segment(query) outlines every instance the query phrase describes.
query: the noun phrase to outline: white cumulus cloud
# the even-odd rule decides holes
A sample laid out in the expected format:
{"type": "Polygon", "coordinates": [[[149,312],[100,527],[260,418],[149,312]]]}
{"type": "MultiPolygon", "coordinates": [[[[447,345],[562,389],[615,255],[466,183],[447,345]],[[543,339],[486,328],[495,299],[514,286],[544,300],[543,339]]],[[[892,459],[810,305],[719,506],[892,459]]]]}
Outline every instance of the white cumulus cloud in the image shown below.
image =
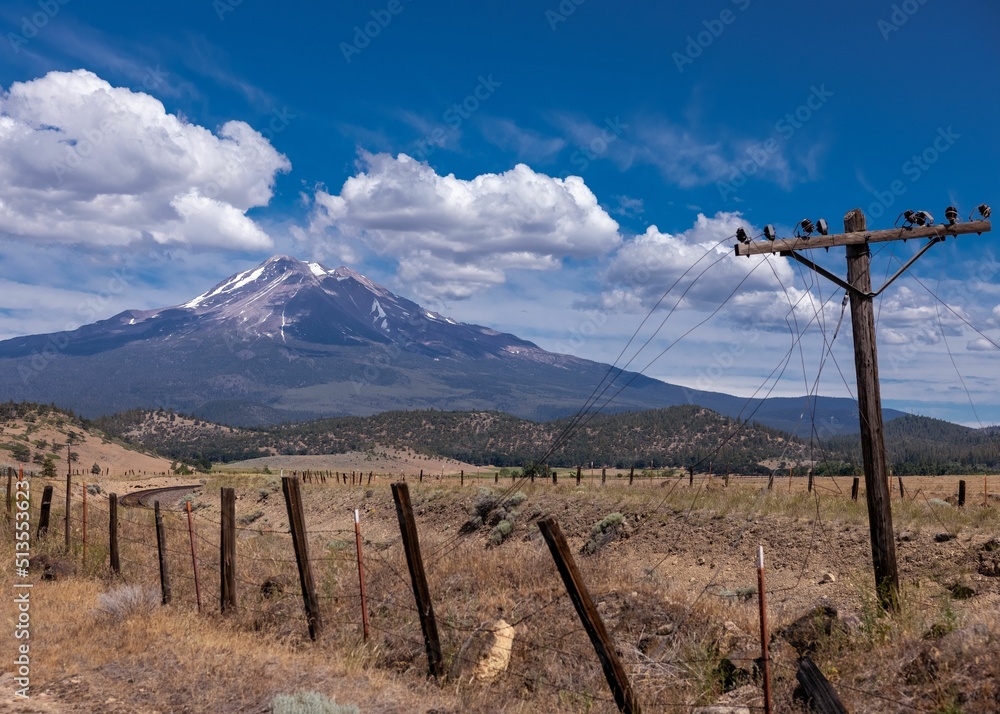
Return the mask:
{"type": "Polygon", "coordinates": [[[536,172],[522,163],[502,174],[483,174],[468,180],[437,174],[433,168],[404,154],[363,154],[361,172],[347,180],[338,195],[318,190],[308,229],[296,232],[299,240],[320,241],[331,239],[331,231],[345,241],[357,241],[376,254],[397,260],[399,276],[412,284],[414,291],[428,297],[465,298],[481,289],[505,283],[508,270],[550,270],[559,267],[564,259],[585,259],[605,255],[620,245],[619,226],[598,203],[597,198],[580,177],[555,178],[536,172]]]}
{"type": "Polygon", "coordinates": [[[23,240],[104,245],[123,245],[150,238],[157,242],[226,248],[263,249],[273,245],[269,236],[245,214],[248,209],[269,203],[276,174],[290,169],[290,163],[262,135],[242,121],[228,121],[216,133],[168,113],[161,102],[148,94],[114,86],[87,70],[69,72],[51,72],[35,80],[15,83],[0,95],[0,234],[23,240]]]}
{"type": "Polygon", "coordinates": [[[735,290],[726,312],[727,317],[740,318],[752,316],[759,326],[784,326],[792,304],[797,314],[807,320],[815,316],[820,304],[810,293],[795,286],[795,275],[789,261],[772,256],[736,257],[733,253],[736,229],[744,226],[751,234],[756,232],[738,212],[720,212],[711,218],[700,213],[691,229],[675,234],[662,232],[654,225],[622,246],[613,259],[605,277],[609,285],[600,298],[604,307],[635,310],[652,308],[672,285],[667,301],[668,306],[680,300],[680,307],[702,311],[715,309],[735,290]]]}

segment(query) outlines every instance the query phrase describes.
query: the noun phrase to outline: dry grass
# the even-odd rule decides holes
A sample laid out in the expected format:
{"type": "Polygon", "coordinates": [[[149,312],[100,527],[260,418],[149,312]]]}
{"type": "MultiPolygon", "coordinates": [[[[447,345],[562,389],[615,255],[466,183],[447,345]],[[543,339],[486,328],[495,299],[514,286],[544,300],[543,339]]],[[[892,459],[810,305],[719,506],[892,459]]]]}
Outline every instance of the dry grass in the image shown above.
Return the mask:
{"type": "MultiPolygon", "coordinates": [[[[36,582],[32,592],[33,692],[81,711],[267,712],[275,694],[314,691],[367,712],[616,712],[596,658],[533,522],[540,514],[554,515],[578,554],[598,523],[620,512],[628,535],[577,561],[647,711],[672,711],[720,701],[760,705],[752,660],[759,652],[753,550],[763,542],[768,556],[769,609],[774,633],[817,604],[833,604],[848,618],[849,632],[820,640],[813,655],[854,712],[900,712],[903,702],[925,711],[992,711],[997,708],[995,647],[1000,591],[995,579],[976,575],[978,548],[997,531],[996,509],[943,507],[921,499],[894,501],[897,531],[909,530],[912,540],[899,543],[904,605],[896,617],[883,617],[872,600],[865,506],[836,491],[818,479],[816,493],[759,489],[758,482],[704,483],[673,479],[627,485],[620,479],[600,484],[518,484],[525,497],[502,514],[514,529],[500,545],[489,547],[490,513],[475,534],[458,536],[459,527],[477,514],[480,484],[410,483],[447,668],[476,627],[502,617],[517,628],[509,673],[490,686],[468,681],[427,682],[425,654],[388,486],[303,485],[311,552],[325,632],[316,644],[308,639],[283,501],[268,476],[214,478],[196,498],[208,505],[195,513],[204,614],[196,613],[186,514],[165,512],[173,603],[146,611],[143,593],[160,592],[150,511],[122,509],[122,577],[111,577],[106,568],[106,516],[93,499],[87,561],[75,545],[80,576],[56,582],[36,582]],[[228,616],[218,615],[218,485],[237,486],[237,516],[256,516],[239,534],[237,565],[239,608],[228,616]],[[361,643],[352,508],[362,510],[372,639],[361,643]],[[955,599],[949,589],[961,582],[977,592],[968,600],[955,599]],[[944,531],[958,536],[940,545],[932,538],[944,531]],[[836,583],[818,584],[826,572],[836,573],[836,583]]],[[[777,711],[793,711],[795,652],[779,636],[772,646],[777,711]]],[[[53,514],[53,535],[38,549],[57,554],[62,543],[58,508],[53,514]]],[[[0,548],[3,558],[13,553],[9,539],[0,548]]]]}

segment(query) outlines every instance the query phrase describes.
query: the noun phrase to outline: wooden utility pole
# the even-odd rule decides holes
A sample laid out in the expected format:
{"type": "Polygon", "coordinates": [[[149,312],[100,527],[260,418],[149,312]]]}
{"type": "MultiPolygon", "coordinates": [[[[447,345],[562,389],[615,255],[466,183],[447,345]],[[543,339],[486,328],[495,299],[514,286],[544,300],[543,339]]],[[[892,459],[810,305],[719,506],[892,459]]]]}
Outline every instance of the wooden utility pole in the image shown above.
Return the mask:
{"type": "MultiPolygon", "coordinates": [[[[847,267],[847,281],[856,290],[849,291],[857,381],[857,396],[872,554],[878,600],[885,609],[897,610],[899,586],[892,521],[887,463],[884,444],[883,414],[881,403],[873,302],[870,274],[870,250],[867,244],[853,244],[846,247],[847,267]]],[[[857,233],[866,231],[866,218],[860,209],[855,209],[844,216],[844,230],[848,233],[857,233]]]]}
{"type": "MultiPolygon", "coordinates": [[[[883,607],[892,611],[898,610],[899,585],[892,525],[888,472],[884,444],[883,421],[879,383],[873,300],[934,245],[950,236],[989,232],[992,226],[988,220],[925,225],[906,224],[901,228],[868,232],[864,213],[855,208],[844,216],[844,234],[816,235],[776,240],[739,242],[734,249],[737,256],[745,256],[776,253],[796,260],[846,290],[850,298],[857,382],[860,429],[871,542],[877,597],[883,607]],[[921,238],[931,239],[876,292],[871,291],[869,243],[921,238]],[[797,251],[846,245],[847,273],[846,281],[801,255],[797,251]]],[[[984,219],[990,216],[986,206],[981,209],[984,219]]]]}

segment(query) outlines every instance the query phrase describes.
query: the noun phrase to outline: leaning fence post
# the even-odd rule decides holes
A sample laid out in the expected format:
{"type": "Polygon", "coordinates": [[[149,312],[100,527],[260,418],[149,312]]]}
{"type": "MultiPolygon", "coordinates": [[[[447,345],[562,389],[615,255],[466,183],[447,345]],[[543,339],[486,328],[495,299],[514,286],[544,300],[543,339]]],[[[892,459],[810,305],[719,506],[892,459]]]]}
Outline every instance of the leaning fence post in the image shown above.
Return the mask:
{"type": "Polygon", "coordinates": [[[423,635],[428,659],[429,675],[438,678],[444,675],[441,647],[433,608],[420,551],[418,536],[407,485],[403,483],[394,483],[391,487],[394,499],[404,547],[423,635]]]}
{"type": "Polygon", "coordinates": [[[898,485],[899,489],[900,497],[901,499],[905,497],[904,486],[903,481],[901,476],[897,476],[898,485]]]}
{"type": "Polygon", "coordinates": [[[367,642],[369,637],[369,624],[367,608],[365,584],[362,551],[362,544],[360,528],[359,510],[355,509],[354,513],[355,519],[355,528],[357,559],[360,591],[363,633],[364,642],[367,642]]]}
{"type": "Polygon", "coordinates": [[[161,589],[162,596],[161,601],[163,605],[168,605],[171,600],[171,592],[168,567],[164,525],[160,509],[160,503],[158,500],[154,502],[154,510],[159,566],[161,589]]]}
{"type": "Polygon", "coordinates": [[[186,503],[187,518],[191,550],[197,609],[199,613],[202,611],[202,606],[200,594],[200,588],[198,562],[197,558],[193,523],[192,518],[191,503],[189,499],[186,503]]]}
{"type": "Polygon", "coordinates": [[[116,575],[120,575],[121,571],[118,536],[118,499],[115,493],[108,493],[109,517],[109,548],[110,566],[112,570],[116,575]]]}
{"type": "Polygon", "coordinates": [[[814,663],[808,655],[799,659],[796,678],[802,689],[811,711],[821,714],[847,714],[847,711],[834,688],[814,663]]]}
{"type": "Polygon", "coordinates": [[[771,714],[771,702],[768,641],[769,637],[767,620],[766,599],[763,546],[759,546],[757,567],[758,573],[758,592],[761,639],[764,705],[765,714],[771,714]]]}
{"type": "Polygon", "coordinates": [[[223,487],[221,491],[221,504],[220,563],[221,578],[220,589],[220,606],[223,613],[236,608],[236,587],[235,570],[236,548],[235,493],[234,489],[223,487]]]}
{"type": "Polygon", "coordinates": [[[640,707],[608,633],[577,568],[571,552],[555,518],[547,517],[537,523],[549,547],[561,577],[585,629],[595,649],[619,710],[627,714],[640,714],[640,707]]]}
{"type": "Polygon", "coordinates": [[[852,483],[851,498],[852,501],[857,501],[859,493],[859,485],[860,481],[859,477],[855,476],[852,483]]]}
{"type": "Polygon", "coordinates": [[[310,637],[314,642],[322,632],[322,622],[308,554],[306,533],[299,481],[293,477],[286,477],[282,481],[288,516],[299,574],[300,582],[310,637]]]}
{"type": "Polygon", "coordinates": [[[39,518],[36,535],[36,539],[40,539],[46,534],[48,529],[53,489],[52,485],[46,485],[43,490],[42,500],[40,510],[39,518]]]}

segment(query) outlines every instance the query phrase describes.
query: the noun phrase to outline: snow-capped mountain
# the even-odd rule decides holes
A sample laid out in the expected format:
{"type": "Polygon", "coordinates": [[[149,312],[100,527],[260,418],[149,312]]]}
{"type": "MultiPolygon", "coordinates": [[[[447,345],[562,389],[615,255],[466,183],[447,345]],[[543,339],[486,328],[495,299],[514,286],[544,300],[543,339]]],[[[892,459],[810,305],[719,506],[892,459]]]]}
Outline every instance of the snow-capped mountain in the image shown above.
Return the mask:
{"type": "MultiPolygon", "coordinates": [[[[539,420],[576,412],[608,373],[608,365],[548,352],[525,340],[478,325],[462,323],[428,310],[344,266],[335,269],[285,256],[276,256],[253,268],[232,276],[183,304],[154,310],[130,310],[69,332],[21,337],[0,342],[0,399],[52,402],[90,417],[136,407],[168,407],[231,424],[265,423],[346,414],[364,415],[391,409],[493,409],[539,420]]],[[[615,397],[612,409],[642,409],[693,402],[733,416],[745,408],[745,401],[722,394],[690,390],[639,375],[627,375],[630,384],[615,397]]],[[[759,420],[777,426],[801,413],[802,400],[769,400],[756,413],[759,420]]],[[[819,413],[847,426],[856,423],[856,408],[850,400],[820,400],[831,405],[819,413]]]]}
{"type": "MultiPolygon", "coordinates": [[[[146,311],[130,310],[66,334],[65,345],[59,352],[69,355],[93,354],[138,340],[166,340],[208,333],[217,336],[228,336],[229,342],[242,344],[264,340],[298,348],[314,345],[360,346],[374,344],[393,344],[409,352],[440,357],[461,355],[478,357],[512,355],[552,362],[552,356],[531,343],[481,326],[465,324],[427,310],[346,267],[330,269],[316,262],[304,262],[288,256],[275,256],[255,268],[236,274],[182,305],[146,311]]],[[[27,356],[47,345],[48,336],[42,334],[0,342],[0,358],[27,356]]]]}

